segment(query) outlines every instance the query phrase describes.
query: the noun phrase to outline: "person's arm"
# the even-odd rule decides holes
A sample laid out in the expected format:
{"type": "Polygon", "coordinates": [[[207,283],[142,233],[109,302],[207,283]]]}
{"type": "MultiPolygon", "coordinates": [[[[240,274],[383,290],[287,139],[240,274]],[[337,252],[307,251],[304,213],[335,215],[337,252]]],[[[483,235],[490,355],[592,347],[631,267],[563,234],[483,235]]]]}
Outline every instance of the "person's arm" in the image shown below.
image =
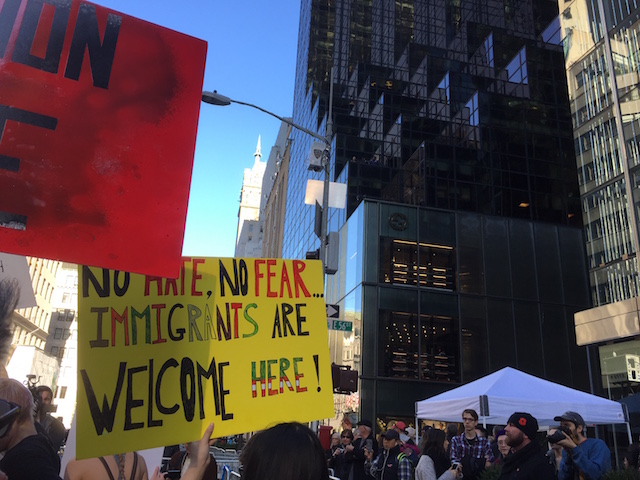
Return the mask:
{"type": "Polygon", "coordinates": [[[75,474],[74,470],[76,465],[76,461],[75,458],[71,458],[73,459],[69,460],[66,466],[64,474],[64,480],[71,480],[78,477],[75,474]]]}
{"type": "Polygon", "coordinates": [[[398,480],[413,480],[413,468],[408,458],[405,457],[400,460],[398,467],[398,480]]]}
{"type": "Polygon", "coordinates": [[[436,474],[433,461],[428,455],[423,455],[420,459],[416,467],[415,472],[415,480],[436,480],[436,474]]]}
{"type": "MultiPolygon", "coordinates": [[[[135,477],[136,480],[149,480],[148,477],[148,473],[145,458],[140,455],[138,455],[138,462],[137,469],[135,477]]],[[[138,453],[134,453],[135,456],[138,453]]]]}
{"type": "Polygon", "coordinates": [[[458,470],[453,467],[448,470],[447,470],[436,480],[455,480],[458,478],[457,475],[458,470]]]}
{"type": "Polygon", "coordinates": [[[600,478],[611,469],[610,451],[604,442],[593,440],[588,447],[583,450],[580,445],[573,449],[573,462],[589,479],[596,479],[600,478]]]}
{"type": "Polygon", "coordinates": [[[485,445],[484,449],[483,456],[486,460],[485,468],[486,468],[490,467],[495,459],[491,446],[489,441],[485,439],[485,445]]]}
{"type": "MultiPolygon", "coordinates": [[[[202,480],[206,470],[210,462],[209,448],[212,433],[215,425],[211,422],[198,442],[192,442],[187,446],[190,459],[190,463],[185,473],[180,480],[202,480]]],[[[160,472],[157,466],[150,480],[163,480],[165,475],[160,472]]]]}
{"type": "Polygon", "coordinates": [[[461,450],[460,436],[455,436],[451,438],[450,447],[450,458],[452,462],[460,462],[462,457],[461,450]]]}
{"type": "Polygon", "coordinates": [[[566,451],[563,450],[562,454],[562,458],[558,470],[558,480],[573,480],[574,476],[574,465],[572,460],[569,456],[566,451]]]}
{"type": "Polygon", "coordinates": [[[378,479],[380,478],[381,469],[377,468],[382,458],[383,454],[378,455],[374,460],[373,457],[373,453],[368,451],[368,453],[365,457],[364,469],[366,474],[375,478],[378,479]]]}

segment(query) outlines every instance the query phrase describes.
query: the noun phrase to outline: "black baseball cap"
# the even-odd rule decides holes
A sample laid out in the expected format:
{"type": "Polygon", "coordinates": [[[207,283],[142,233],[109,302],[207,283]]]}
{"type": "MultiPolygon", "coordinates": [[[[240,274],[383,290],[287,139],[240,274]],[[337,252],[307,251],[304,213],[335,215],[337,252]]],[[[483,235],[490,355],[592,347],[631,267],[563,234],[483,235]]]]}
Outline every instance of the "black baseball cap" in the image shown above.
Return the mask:
{"type": "Polygon", "coordinates": [[[559,416],[554,417],[554,421],[569,421],[573,423],[577,426],[586,426],[586,425],[581,415],[572,411],[568,411],[563,414],[559,416]]]}
{"type": "Polygon", "coordinates": [[[371,421],[370,421],[366,419],[361,419],[357,424],[357,426],[361,426],[362,425],[372,429],[373,428],[372,425],[371,421]]]}
{"type": "Polygon", "coordinates": [[[393,429],[391,429],[382,434],[382,437],[388,440],[395,439],[395,440],[399,440],[399,433],[397,430],[393,429]]]}

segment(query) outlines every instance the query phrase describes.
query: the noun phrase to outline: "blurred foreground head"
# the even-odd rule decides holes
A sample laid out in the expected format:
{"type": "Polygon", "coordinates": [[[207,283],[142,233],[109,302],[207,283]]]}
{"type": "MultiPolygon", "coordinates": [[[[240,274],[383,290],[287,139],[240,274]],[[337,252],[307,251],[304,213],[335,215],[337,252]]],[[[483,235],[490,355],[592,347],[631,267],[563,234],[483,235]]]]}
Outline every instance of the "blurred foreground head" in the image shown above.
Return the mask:
{"type": "Polygon", "coordinates": [[[296,422],[280,424],[256,434],[251,438],[242,450],[240,456],[240,461],[242,465],[242,480],[328,480],[329,476],[324,451],[316,434],[306,426],[296,422]]]}
{"type": "Polygon", "coordinates": [[[0,378],[7,378],[8,376],[5,369],[5,365],[7,361],[12,338],[11,329],[10,327],[11,323],[10,317],[17,304],[19,298],[20,292],[18,281],[14,279],[5,279],[0,282],[0,378]]]}

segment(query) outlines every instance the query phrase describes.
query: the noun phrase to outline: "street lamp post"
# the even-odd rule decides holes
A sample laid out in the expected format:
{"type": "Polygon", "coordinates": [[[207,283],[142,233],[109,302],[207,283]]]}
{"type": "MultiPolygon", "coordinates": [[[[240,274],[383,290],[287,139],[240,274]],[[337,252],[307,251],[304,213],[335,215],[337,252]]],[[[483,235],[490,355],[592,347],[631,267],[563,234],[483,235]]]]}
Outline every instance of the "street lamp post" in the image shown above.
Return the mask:
{"type": "Polygon", "coordinates": [[[261,111],[323,142],[325,146],[322,159],[322,168],[324,172],[324,182],[322,206],[320,259],[323,266],[323,272],[326,271],[327,245],[328,235],[327,229],[328,217],[329,191],[329,176],[331,145],[331,141],[333,133],[332,108],[333,86],[333,80],[332,78],[330,90],[329,113],[326,128],[326,137],[321,135],[297,124],[288,119],[284,118],[257,105],[232,99],[228,97],[218,94],[217,91],[204,91],[202,95],[202,101],[206,103],[218,106],[227,106],[233,103],[251,107],[261,111]]]}

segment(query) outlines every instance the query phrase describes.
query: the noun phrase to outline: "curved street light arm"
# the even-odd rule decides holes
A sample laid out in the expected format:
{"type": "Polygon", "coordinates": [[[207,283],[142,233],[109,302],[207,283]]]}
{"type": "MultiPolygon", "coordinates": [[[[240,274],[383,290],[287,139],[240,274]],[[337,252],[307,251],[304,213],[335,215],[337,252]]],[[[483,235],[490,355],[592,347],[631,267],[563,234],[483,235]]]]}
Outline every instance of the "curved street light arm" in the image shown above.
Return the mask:
{"type": "Polygon", "coordinates": [[[329,146],[330,144],[326,137],[324,137],[291,121],[261,107],[253,104],[236,100],[230,99],[229,98],[230,102],[251,107],[259,110],[278,119],[279,120],[313,137],[323,142],[325,145],[329,146]]]}

